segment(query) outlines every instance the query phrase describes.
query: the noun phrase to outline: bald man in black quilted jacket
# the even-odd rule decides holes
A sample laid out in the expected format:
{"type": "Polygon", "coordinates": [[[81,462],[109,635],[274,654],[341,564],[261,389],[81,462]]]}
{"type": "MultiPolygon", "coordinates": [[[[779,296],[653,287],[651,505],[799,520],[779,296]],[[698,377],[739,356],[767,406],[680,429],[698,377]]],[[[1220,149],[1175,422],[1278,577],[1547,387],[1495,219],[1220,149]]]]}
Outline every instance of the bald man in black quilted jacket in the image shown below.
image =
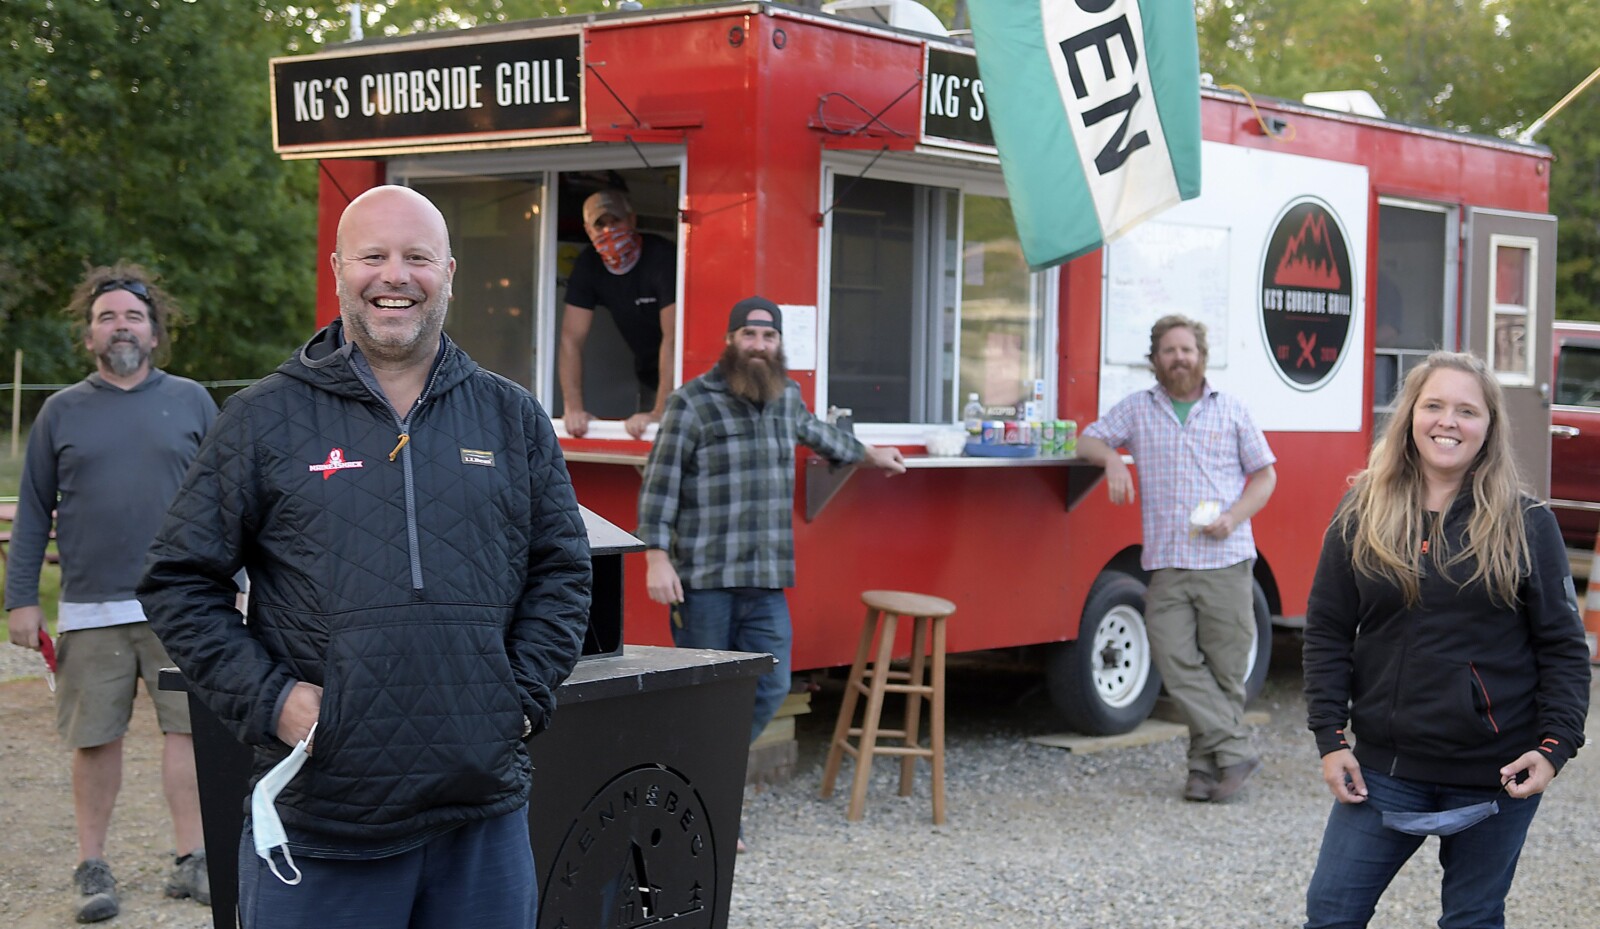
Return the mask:
{"type": "Polygon", "coordinates": [[[231,399],[205,442],[153,547],[139,593],[151,623],[197,695],[239,739],[254,746],[257,784],[240,850],[240,916],[244,927],[531,927],[538,907],[527,827],[531,765],[525,742],[550,724],[554,693],[578,658],[590,602],[591,568],[586,533],[550,420],[525,389],[480,368],[442,333],[455,264],[442,214],[421,195],[402,187],[378,187],[353,200],[341,220],[333,260],[342,314],[274,373],[231,399]],[[252,581],[246,622],[234,609],[230,577],[242,565],[252,581]]]}

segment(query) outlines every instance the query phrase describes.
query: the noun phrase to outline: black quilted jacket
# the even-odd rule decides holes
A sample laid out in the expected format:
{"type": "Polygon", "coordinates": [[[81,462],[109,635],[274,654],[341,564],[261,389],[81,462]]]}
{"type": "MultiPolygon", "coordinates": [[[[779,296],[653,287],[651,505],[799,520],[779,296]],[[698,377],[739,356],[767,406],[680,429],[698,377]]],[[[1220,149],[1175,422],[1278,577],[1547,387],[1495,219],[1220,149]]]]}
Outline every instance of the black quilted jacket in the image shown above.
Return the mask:
{"type": "Polygon", "coordinates": [[[313,756],[280,797],[279,810],[287,826],[332,837],[399,839],[448,823],[484,819],[514,810],[527,800],[530,764],[522,737],[526,719],[537,733],[554,710],[553,690],[568,676],[579,654],[590,601],[591,568],[586,534],[550,420],[524,389],[480,368],[448,339],[418,405],[403,425],[355,366],[335,322],[267,378],[232,398],[209,433],[151,550],[139,595],[152,626],[194,690],[238,738],[256,746],[257,777],[289,751],[275,736],[277,706],[286,686],[299,679],[324,687],[313,756]],[[234,611],[234,573],[247,567],[252,588],[247,623],[234,611]]]}

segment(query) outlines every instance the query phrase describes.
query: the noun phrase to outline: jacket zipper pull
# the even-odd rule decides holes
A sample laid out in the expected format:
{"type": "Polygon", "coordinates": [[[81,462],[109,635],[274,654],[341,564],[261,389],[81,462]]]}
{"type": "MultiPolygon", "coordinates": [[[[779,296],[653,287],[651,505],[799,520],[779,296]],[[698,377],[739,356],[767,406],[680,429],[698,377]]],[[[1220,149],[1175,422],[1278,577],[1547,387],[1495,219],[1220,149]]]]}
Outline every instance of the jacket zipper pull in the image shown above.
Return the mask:
{"type": "Polygon", "coordinates": [[[409,441],[409,433],[401,433],[398,438],[398,443],[388,456],[388,460],[392,462],[395,461],[397,456],[409,441]]]}

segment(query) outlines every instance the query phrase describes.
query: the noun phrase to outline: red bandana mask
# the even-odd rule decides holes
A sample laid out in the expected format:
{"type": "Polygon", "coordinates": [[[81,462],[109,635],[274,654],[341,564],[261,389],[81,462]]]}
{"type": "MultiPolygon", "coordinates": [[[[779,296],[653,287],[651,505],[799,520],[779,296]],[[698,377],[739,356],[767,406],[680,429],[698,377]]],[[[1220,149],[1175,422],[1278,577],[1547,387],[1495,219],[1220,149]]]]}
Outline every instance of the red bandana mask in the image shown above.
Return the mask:
{"type": "Polygon", "coordinates": [[[593,239],[593,244],[609,272],[615,275],[624,275],[633,269],[640,257],[642,250],[642,237],[638,231],[628,226],[619,225],[610,228],[596,235],[593,239]]]}

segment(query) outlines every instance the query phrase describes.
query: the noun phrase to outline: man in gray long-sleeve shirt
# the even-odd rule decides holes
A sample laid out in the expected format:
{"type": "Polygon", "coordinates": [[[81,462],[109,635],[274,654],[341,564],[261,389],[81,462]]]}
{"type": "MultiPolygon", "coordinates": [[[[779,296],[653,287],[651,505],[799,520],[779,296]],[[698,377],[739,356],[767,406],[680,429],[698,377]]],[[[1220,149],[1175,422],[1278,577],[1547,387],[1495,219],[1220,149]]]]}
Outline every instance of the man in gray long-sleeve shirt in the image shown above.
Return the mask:
{"type": "Polygon", "coordinates": [[[218,412],[203,386],[152,367],[151,354],[164,345],[174,306],[139,265],[121,264],[93,269],[76,289],[67,311],[84,330],[84,345],[97,362],[97,372],[46,400],[29,436],[5,583],[11,642],[38,651],[44,616],[38,602],[38,581],[54,513],[62,573],[57,629],[60,635],[57,729],[73,753],[72,776],[80,862],[74,875],[77,918],[81,923],[109,919],[119,912],[114,879],[103,856],[109,824],[122,776],[122,749],[138,678],[143,678],[163,732],[163,788],[170,807],[179,859],[165,893],[209,903],[190,726],[185,695],[158,691],[157,672],[172,663],[149,628],[134,593],[148,549],[202,439],[218,412]]]}

